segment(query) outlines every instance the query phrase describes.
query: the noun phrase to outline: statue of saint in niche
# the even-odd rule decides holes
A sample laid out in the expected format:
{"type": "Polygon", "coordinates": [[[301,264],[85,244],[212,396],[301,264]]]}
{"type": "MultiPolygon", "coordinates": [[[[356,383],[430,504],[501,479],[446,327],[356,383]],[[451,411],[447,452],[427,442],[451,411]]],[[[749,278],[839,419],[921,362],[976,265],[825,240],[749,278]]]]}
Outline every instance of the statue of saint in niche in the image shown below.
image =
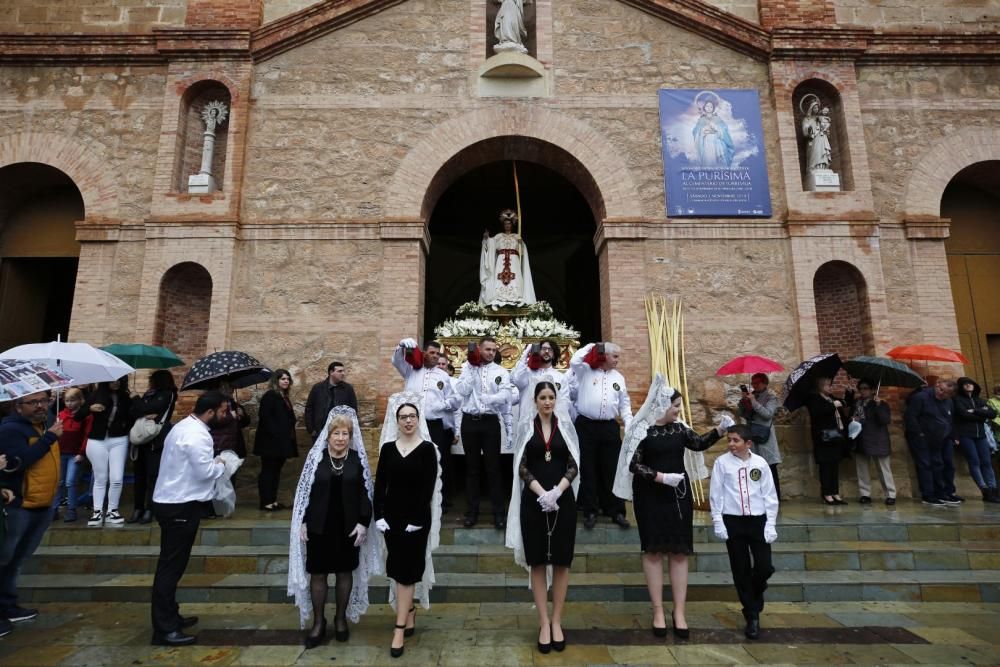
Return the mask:
{"type": "Polygon", "coordinates": [[[524,5],[531,0],[495,0],[501,4],[494,23],[494,34],[498,43],[493,47],[495,53],[499,53],[511,51],[522,53],[528,53],[525,42],[528,35],[524,17],[524,5]]]}

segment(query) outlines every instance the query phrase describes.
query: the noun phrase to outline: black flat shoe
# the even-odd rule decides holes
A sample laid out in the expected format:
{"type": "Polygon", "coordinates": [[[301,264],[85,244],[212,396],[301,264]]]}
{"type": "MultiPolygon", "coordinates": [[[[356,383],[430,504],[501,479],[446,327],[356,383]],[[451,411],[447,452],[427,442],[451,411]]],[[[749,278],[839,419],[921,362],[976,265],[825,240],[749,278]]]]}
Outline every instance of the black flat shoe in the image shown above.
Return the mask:
{"type": "Polygon", "coordinates": [[[597,518],[595,514],[589,514],[584,516],[584,528],[588,530],[592,530],[596,526],[597,518]]]}
{"type": "MultiPolygon", "coordinates": [[[[390,646],[390,654],[392,658],[398,658],[402,656],[404,652],[405,648],[405,644],[397,648],[397,647],[390,646]]],[[[406,628],[405,625],[399,625],[397,624],[393,626],[396,629],[400,629],[404,630],[404,637],[406,628]]]]}
{"type": "Polygon", "coordinates": [[[841,498],[834,498],[834,500],[835,504],[840,505],[848,505],[849,503],[841,498]]]}
{"type": "Polygon", "coordinates": [[[163,634],[154,633],[151,644],[161,646],[184,646],[194,644],[196,640],[196,636],[185,634],[178,629],[169,633],[163,634]]]}
{"type": "MultiPolygon", "coordinates": [[[[551,627],[550,629],[550,641],[547,643],[542,643],[540,639],[538,640],[537,645],[539,652],[543,654],[549,654],[552,648],[551,635],[551,627]]],[[[541,632],[541,628],[539,629],[539,636],[541,632]]]]}
{"type": "Polygon", "coordinates": [[[677,638],[682,640],[686,640],[690,638],[690,628],[685,628],[681,629],[676,627],[676,623],[672,614],[672,630],[674,634],[677,638]]]}
{"type": "Polygon", "coordinates": [[[558,652],[562,652],[566,646],[565,635],[563,640],[556,641],[554,638],[554,631],[550,624],[550,636],[552,639],[552,649],[558,652]]]}
{"type": "Polygon", "coordinates": [[[191,627],[197,624],[199,620],[198,616],[194,616],[184,617],[182,615],[180,625],[181,629],[191,627]]]}
{"type": "Polygon", "coordinates": [[[747,620],[745,631],[745,635],[748,639],[755,640],[759,638],[760,628],[759,619],[755,617],[747,620]]]}
{"type": "Polygon", "coordinates": [[[322,621],[319,634],[315,636],[308,634],[305,638],[304,645],[307,650],[317,647],[325,641],[327,628],[327,622],[324,616],[322,621]]]}
{"type": "Polygon", "coordinates": [[[131,524],[138,522],[142,517],[144,513],[143,510],[135,509],[130,517],[125,520],[126,523],[131,524]]]}
{"type": "Polygon", "coordinates": [[[413,614],[414,626],[412,627],[404,627],[404,637],[412,637],[415,633],[415,626],[416,608],[413,604],[408,612],[413,614]]]}
{"type": "Polygon", "coordinates": [[[625,514],[617,514],[612,518],[612,522],[619,526],[621,528],[626,529],[630,528],[630,524],[624,515],[625,514]]]}
{"type": "Polygon", "coordinates": [[[822,497],[821,499],[824,504],[830,506],[838,505],[839,504],[836,500],[832,498],[828,499],[826,497],[822,497]]]}
{"type": "Polygon", "coordinates": [[[146,510],[143,514],[139,522],[141,524],[150,524],[153,519],[152,510],[146,510]]]}

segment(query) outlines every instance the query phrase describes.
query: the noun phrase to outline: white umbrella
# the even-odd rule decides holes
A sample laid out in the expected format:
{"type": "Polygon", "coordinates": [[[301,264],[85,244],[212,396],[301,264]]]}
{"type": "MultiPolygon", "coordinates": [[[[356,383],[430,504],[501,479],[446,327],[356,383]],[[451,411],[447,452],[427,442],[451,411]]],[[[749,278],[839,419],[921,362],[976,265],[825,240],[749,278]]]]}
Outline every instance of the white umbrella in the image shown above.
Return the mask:
{"type": "Polygon", "coordinates": [[[17,359],[41,362],[58,370],[63,374],[71,377],[75,384],[115,381],[126,375],[135,371],[135,369],[111,354],[85,343],[50,342],[24,345],[15,347],[0,353],[0,359],[17,359]]]}

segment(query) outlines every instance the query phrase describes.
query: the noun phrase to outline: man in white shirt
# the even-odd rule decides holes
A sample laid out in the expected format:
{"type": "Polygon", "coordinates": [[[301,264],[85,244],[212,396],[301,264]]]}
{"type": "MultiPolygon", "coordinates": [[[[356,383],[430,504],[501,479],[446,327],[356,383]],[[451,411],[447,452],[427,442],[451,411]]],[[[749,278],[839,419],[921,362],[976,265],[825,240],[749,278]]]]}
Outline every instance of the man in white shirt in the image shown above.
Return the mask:
{"type": "Polygon", "coordinates": [[[598,513],[602,512],[623,529],[630,526],[625,517],[624,501],[614,495],[612,490],[622,442],[620,421],[626,430],[632,419],[630,400],[623,375],[617,370],[621,349],[612,342],[585,345],[571,357],[570,367],[575,375],[577,389],[575,426],[579,438],[581,459],[580,466],[581,478],[579,503],[584,516],[584,527],[589,530],[595,527],[598,513]]]}
{"type": "Polygon", "coordinates": [[[717,457],[711,474],[710,493],[711,513],[716,536],[726,541],[734,583],[741,601],[746,622],[745,636],[750,639],[758,639],[760,630],[759,617],[764,605],[763,595],[773,571],[770,544],[777,539],[776,524],[779,502],[769,466],[764,458],[751,452],[752,437],[749,425],[735,425],[726,430],[729,452],[717,457]]]}
{"type": "Polygon", "coordinates": [[[462,398],[461,437],[465,454],[466,473],[467,511],[463,524],[466,528],[474,526],[478,519],[480,496],[480,465],[484,460],[493,509],[495,527],[500,530],[506,529],[507,505],[500,460],[504,413],[509,413],[516,391],[511,383],[508,371],[494,361],[499,350],[495,339],[484,335],[475,351],[470,351],[470,360],[464,363],[455,388],[462,398]]]}
{"type": "Polygon", "coordinates": [[[210,512],[216,480],[224,474],[225,467],[220,457],[213,457],[213,441],[209,428],[216,420],[218,414],[228,409],[228,398],[217,391],[209,391],[198,397],[193,413],[176,424],[165,439],[160,468],[153,495],[152,511],[161,528],[160,549],[151,598],[151,612],[153,631],[152,645],[180,646],[194,643],[196,637],[182,631],[197,623],[197,617],[181,617],[176,599],[177,586],[187,566],[201,518],[210,512]]]}
{"type": "Polygon", "coordinates": [[[439,450],[442,473],[442,512],[451,507],[453,480],[451,445],[453,440],[449,435],[449,425],[453,418],[451,413],[461,405],[461,398],[453,391],[450,376],[438,366],[442,347],[438,341],[427,342],[421,355],[416,340],[410,338],[402,339],[394,351],[391,360],[393,365],[404,379],[404,391],[416,393],[423,397],[422,413],[425,417],[431,439],[439,450]]]}
{"type": "Polygon", "coordinates": [[[530,387],[533,381],[543,376],[549,376],[554,379],[558,390],[562,390],[566,381],[563,373],[554,367],[559,358],[559,347],[555,341],[546,339],[540,342],[537,352],[532,354],[532,346],[527,346],[518,362],[510,374],[512,384],[519,390],[519,398],[515,422],[523,415],[535,398],[530,395],[530,387]]]}

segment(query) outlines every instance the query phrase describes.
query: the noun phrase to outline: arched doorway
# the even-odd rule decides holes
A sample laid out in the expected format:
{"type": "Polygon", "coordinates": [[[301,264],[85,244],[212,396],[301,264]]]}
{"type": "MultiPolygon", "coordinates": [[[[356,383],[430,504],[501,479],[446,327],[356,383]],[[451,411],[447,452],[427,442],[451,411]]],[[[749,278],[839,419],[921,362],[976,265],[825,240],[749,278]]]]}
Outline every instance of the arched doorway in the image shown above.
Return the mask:
{"type": "Polygon", "coordinates": [[[557,318],[580,330],[582,340],[599,340],[601,336],[600,296],[597,258],[593,243],[597,216],[603,215],[603,200],[591,176],[579,161],[563,149],[544,141],[523,137],[500,137],[475,143],[451,158],[435,176],[424,203],[429,215],[430,248],[425,286],[424,338],[430,339],[436,326],[453,315],[460,304],[478,299],[480,288],[478,270],[483,230],[500,231],[498,214],[504,208],[516,208],[513,175],[516,160],[523,223],[522,234],[528,251],[537,299],[550,302],[557,318]]]}
{"type": "Polygon", "coordinates": [[[32,162],[21,162],[0,168],[0,324],[0,350],[24,343],[55,340],[57,336],[67,339],[73,303],[80,249],[76,239],[75,222],[84,219],[84,202],[79,189],[67,174],[49,165],[32,162]]]}
{"type": "Polygon", "coordinates": [[[972,361],[965,371],[987,388],[1000,381],[1000,160],[989,160],[975,163],[959,171],[946,187],[941,200],[941,217],[951,220],[950,235],[945,244],[950,279],[962,352],[972,361]]]}

